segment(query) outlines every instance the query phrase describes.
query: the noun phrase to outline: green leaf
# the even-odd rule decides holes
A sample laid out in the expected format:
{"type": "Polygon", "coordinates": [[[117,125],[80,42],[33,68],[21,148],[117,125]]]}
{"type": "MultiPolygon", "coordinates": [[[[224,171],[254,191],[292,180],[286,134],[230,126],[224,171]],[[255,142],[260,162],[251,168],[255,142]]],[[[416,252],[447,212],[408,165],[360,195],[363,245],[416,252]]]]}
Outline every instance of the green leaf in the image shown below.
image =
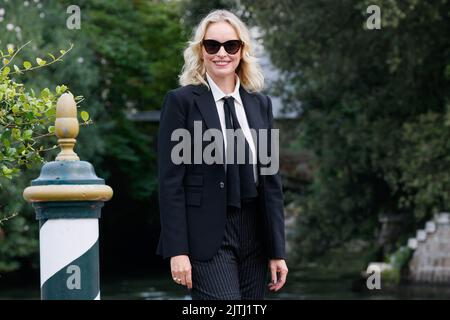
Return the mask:
{"type": "Polygon", "coordinates": [[[11,108],[11,111],[15,114],[19,112],[20,110],[19,106],[16,104],[11,108]]]}
{"type": "Polygon", "coordinates": [[[2,171],[5,176],[6,176],[12,173],[12,169],[7,168],[6,166],[2,166],[2,171]]]}
{"type": "Polygon", "coordinates": [[[5,148],[9,148],[10,146],[10,141],[7,139],[3,139],[3,141],[2,142],[5,148]]]}
{"type": "Polygon", "coordinates": [[[46,64],[46,61],[41,59],[42,58],[36,58],[36,61],[39,66],[42,66],[46,64]]]}
{"type": "Polygon", "coordinates": [[[21,130],[16,128],[12,129],[12,136],[15,140],[19,140],[21,137],[21,130]]]}
{"type": "Polygon", "coordinates": [[[28,140],[31,139],[33,131],[34,130],[29,129],[25,131],[22,136],[24,140],[28,140]]]}
{"type": "Polygon", "coordinates": [[[55,88],[57,89],[55,90],[57,94],[61,95],[63,93],[67,90],[67,87],[64,85],[59,85],[55,88]]]}
{"type": "Polygon", "coordinates": [[[51,94],[49,89],[47,88],[46,88],[42,90],[39,97],[45,99],[49,97],[50,95],[51,94]]]}
{"type": "Polygon", "coordinates": [[[89,120],[89,113],[86,111],[82,111],[81,113],[81,117],[85,122],[89,120]]]}
{"type": "Polygon", "coordinates": [[[8,52],[9,54],[13,54],[14,53],[14,49],[11,45],[9,48],[8,46],[8,52]]]}
{"type": "Polygon", "coordinates": [[[54,133],[55,131],[55,126],[49,126],[48,129],[49,134],[50,133],[54,133]]]}
{"type": "Polygon", "coordinates": [[[10,68],[9,67],[5,67],[2,72],[3,76],[4,74],[5,76],[9,74],[10,70],[10,68]]]}
{"type": "Polygon", "coordinates": [[[47,54],[54,60],[56,60],[55,56],[53,54],[49,53],[47,54]]]}
{"type": "Polygon", "coordinates": [[[60,52],[63,56],[66,52],[65,50],[60,50],[60,52]]]}
{"type": "Polygon", "coordinates": [[[32,64],[28,61],[24,61],[23,64],[24,68],[27,70],[31,68],[32,66],[32,64]]]}
{"type": "Polygon", "coordinates": [[[46,116],[49,117],[55,116],[56,112],[56,108],[52,108],[48,109],[45,113],[46,116]]]}

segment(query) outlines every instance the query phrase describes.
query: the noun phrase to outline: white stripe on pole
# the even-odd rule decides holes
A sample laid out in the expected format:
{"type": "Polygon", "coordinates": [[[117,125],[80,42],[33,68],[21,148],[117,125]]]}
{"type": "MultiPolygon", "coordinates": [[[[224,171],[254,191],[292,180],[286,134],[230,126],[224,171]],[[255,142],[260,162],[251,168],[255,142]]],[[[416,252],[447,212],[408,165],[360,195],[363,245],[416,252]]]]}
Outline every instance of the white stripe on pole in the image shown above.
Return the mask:
{"type": "Polygon", "coordinates": [[[40,263],[41,277],[41,286],[52,276],[71,262],[78,258],[92,247],[97,241],[99,236],[98,231],[98,218],[90,219],[51,219],[46,221],[42,226],[40,230],[40,251],[41,259],[40,263]]]}

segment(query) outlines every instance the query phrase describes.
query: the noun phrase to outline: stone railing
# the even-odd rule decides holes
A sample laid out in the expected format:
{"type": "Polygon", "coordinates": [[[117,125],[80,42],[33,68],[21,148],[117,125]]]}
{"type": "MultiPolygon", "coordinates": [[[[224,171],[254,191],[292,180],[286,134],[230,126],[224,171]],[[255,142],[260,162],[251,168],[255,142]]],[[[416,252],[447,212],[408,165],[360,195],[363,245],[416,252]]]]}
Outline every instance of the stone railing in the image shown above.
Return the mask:
{"type": "Polygon", "coordinates": [[[408,280],[415,282],[444,283],[450,283],[450,213],[442,213],[435,215],[433,220],[427,222],[424,229],[418,230],[415,238],[408,239],[408,247],[414,251],[413,255],[409,264],[408,280]]]}

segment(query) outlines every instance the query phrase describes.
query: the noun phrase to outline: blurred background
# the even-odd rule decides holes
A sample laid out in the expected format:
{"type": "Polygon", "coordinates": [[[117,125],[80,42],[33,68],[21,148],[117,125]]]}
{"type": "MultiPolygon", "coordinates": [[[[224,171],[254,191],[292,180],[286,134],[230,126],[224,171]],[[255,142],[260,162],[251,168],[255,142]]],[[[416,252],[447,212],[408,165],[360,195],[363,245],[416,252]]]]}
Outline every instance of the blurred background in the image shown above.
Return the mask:
{"type": "MultiPolygon", "coordinates": [[[[62,61],[36,72],[15,76],[16,80],[37,91],[63,84],[73,93],[84,97],[80,107],[88,111],[93,123],[80,129],[76,150],[81,159],[93,163],[98,176],[114,189],[114,198],[103,207],[100,223],[100,258],[102,299],[189,299],[187,292],[172,282],[168,262],[155,255],[159,231],[159,216],[156,171],[156,137],[162,99],[168,90],[178,87],[177,77],[183,64],[182,52],[196,24],[212,9],[223,8],[232,10],[250,26],[255,40],[255,50],[267,78],[265,92],[273,98],[276,125],[280,130],[281,173],[283,181],[290,275],[286,286],[279,294],[269,294],[268,299],[369,299],[450,298],[450,268],[450,234],[442,214],[450,210],[450,4],[447,0],[348,0],[336,1],[314,0],[214,0],[154,0],[26,0],[0,0],[0,49],[32,41],[23,51],[23,55],[33,57],[75,45],[62,61]],[[414,276],[414,260],[431,259],[417,256],[418,249],[408,241],[433,220],[441,232],[436,251],[442,276],[438,282],[414,276]],[[371,262],[384,262],[389,268],[380,290],[367,290],[365,270],[371,262]],[[69,5],[78,5],[81,10],[81,29],[69,30],[66,26],[69,5]],[[370,29],[367,7],[377,5],[381,12],[380,29],[370,29]]],[[[22,199],[22,192],[39,174],[41,165],[36,165],[10,180],[3,180],[0,192],[0,216],[18,215],[0,224],[0,299],[39,299],[39,277],[38,226],[33,208],[22,199]]],[[[54,160],[58,150],[45,153],[45,160],[54,160]]],[[[431,242],[422,240],[430,253],[433,249],[431,242]]],[[[47,144],[54,145],[57,139],[49,138],[47,144]]]]}

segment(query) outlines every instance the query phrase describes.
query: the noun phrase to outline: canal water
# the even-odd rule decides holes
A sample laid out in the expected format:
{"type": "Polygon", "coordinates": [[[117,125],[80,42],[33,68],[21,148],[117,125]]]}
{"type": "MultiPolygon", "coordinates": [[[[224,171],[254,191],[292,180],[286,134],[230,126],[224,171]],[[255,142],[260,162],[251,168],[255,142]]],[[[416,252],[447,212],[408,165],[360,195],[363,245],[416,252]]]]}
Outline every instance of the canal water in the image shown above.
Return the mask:
{"type": "MultiPolygon", "coordinates": [[[[307,299],[352,299],[436,299],[450,299],[450,285],[433,286],[429,285],[401,285],[397,287],[384,287],[382,282],[381,290],[367,290],[364,281],[357,280],[351,275],[328,276],[317,275],[308,271],[290,271],[287,286],[277,293],[268,293],[266,299],[300,300],[307,299]]],[[[168,274],[161,274],[157,275],[127,275],[103,276],[101,280],[101,299],[106,300],[151,300],[190,299],[189,292],[185,288],[174,283],[168,274]]],[[[39,285],[2,286],[0,280],[0,299],[4,300],[15,299],[39,299],[39,285]]]]}

